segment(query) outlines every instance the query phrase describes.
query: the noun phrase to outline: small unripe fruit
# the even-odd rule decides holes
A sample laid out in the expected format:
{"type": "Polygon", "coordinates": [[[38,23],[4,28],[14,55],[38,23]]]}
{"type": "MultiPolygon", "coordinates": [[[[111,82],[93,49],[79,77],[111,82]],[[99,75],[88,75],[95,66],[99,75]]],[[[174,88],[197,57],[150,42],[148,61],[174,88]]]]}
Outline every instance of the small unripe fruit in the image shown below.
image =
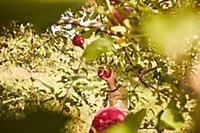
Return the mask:
{"type": "Polygon", "coordinates": [[[84,38],[83,37],[79,35],[75,35],[72,40],[72,41],[75,46],[79,46],[79,47],[83,48],[84,40],[84,38]]]}

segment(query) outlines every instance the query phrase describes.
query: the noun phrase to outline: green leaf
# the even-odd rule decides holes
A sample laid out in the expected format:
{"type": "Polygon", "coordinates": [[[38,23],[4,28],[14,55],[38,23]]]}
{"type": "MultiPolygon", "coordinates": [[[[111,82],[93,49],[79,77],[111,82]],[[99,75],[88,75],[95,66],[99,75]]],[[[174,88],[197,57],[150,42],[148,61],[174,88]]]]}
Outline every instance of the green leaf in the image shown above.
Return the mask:
{"type": "Polygon", "coordinates": [[[127,128],[128,127],[122,124],[120,125],[115,126],[112,128],[110,128],[105,131],[105,133],[131,133],[133,132],[129,132],[131,131],[127,128]]]}
{"type": "Polygon", "coordinates": [[[136,133],[138,132],[138,128],[139,129],[146,114],[146,109],[143,109],[138,112],[134,114],[133,112],[128,114],[125,119],[123,123],[119,125],[115,126],[114,127],[107,130],[106,131],[105,133],[136,133]]]}
{"type": "Polygon", "coordinates": [[[93,33],[93,32],[97,30],[93,28],[90,29],[90,30],[83,32],[82,36],[85,38],[89,38],[93,33]]]}
{"type": "Polygon", "coordinates": [[[104,53],[112,51],[112,41],[110,39],[106,38],[100,38],[94,41],[86,47],[86,48],[83,54],[83,57],[87,59],[95,59],[99,57],[102,53],[104,53]]]}
{"type": "Polygon", "coordinates": [[[38,80],[40,83],[51,91],[51,93],[54,93],[55,92],[54,87],[53,87],[50,85],[46,83],[41,80],[38,80]]]}
{"type": "Polygon", "coordinates": [[[159,130],[166,129],[172,129],[181,128],[183,126],[184,122],[184,120],[181,113],[176,106],[175,101],[171,100],[171,102],[169,104],[167,109],[165,109],[161,115],[160,120],[159,126],[159,130]]]}
{"type": "Polygon", "coordinates": [[[94,19],[99,15],[97,11],[94,11],[91,17],[90,18],[91,20],[94,19]]]}
{"type": "Polygon", "coordinates": [[[131,133],[137,133],[139,128],[140,128],[141,125],[144,118],[146,114],[146,109],[143,109],[141,110],[134,114],[135,113],[131,113],[127,115],[123,124],[125,124],[127,126],[131,133]]]}

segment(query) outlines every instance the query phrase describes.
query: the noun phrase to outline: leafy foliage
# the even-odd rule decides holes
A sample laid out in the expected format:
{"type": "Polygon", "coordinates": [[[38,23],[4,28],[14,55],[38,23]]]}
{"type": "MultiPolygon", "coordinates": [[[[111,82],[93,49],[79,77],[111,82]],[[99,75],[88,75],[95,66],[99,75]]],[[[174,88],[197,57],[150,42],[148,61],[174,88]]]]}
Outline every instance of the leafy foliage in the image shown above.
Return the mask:
{"type": "Polygon", "coordinates": [[[176,1],[147,1],[117,0],[113,3],[108,1],[97,0],[87,4],[78,11],[67,10],[62,16],[60,21],[56,25],[52,26],[52,32],[47,32],[43,34],[36,34],[31,24],[25,25],[14,25],[12,29],[8,29],[0,39],[0,60],[1,64],[0,69],[1,74],[0,77],[0,104],[3,109],[0,113],[0,116],[6,116],[23,117],[22,111],[26,111],[26,107],[33,104],[69,115],[73,116],[73,121],[66,125],[65,130],[71,130],[71,132],[87,132],[90,126],[93,113],[101,107],[107,106],[107,84],[98,77],[97,73],[98,67],[111,67],[117,75],[117,86],[127,86],[129,91],[128,97],[130,105],[127,117],[127,122],[129,126],[123,125],[112,129],[108,132],[141,132],[146,132],[152,129],[156,132],[160,132],[164,130],[175,132],[195,132],[190,114],[192,114],[194,110],[196,100],[187,81],[187,77],[190,72],[192,67],[198,60],[198,50],[199,38],[196,29],[196,9],[198,2],[180,0],[176,1]],[[73,45],[71,40],[76,33],[82,34],[85,39],[85,50],[73,45]],[[189,12],[183,12],[187,5],[190,9],[190,20],[184,15],[177,19],[181,13],[186,14],[189,12]],[[187,47],[179,49],[179,42],[187,47]],[[119,11],[117,15],[112,13],[112,9],[119,11]],[[172,54],[177,54],[174,59],[172,54]],[[185,25],[185,29],[180,25],[185,25]],[[180,33],[176,36],[175,37],[175,33],[180,33]],[[166,16],[162,14],[169,14],[166,16]],[[156,29],[158,25],[160,28],[156,29]]]}

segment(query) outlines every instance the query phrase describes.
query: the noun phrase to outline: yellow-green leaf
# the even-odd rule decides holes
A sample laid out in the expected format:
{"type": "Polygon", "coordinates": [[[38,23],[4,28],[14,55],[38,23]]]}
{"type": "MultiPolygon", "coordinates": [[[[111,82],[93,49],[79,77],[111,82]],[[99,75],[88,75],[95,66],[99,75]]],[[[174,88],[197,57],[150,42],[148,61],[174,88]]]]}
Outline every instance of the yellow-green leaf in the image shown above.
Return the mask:
{"type": "Polygon", "coordinates": [[[99,57],[102,53],[104,53],[112,51],[112,41],[110,39],[106,38],[100,38],[96,40],[95,40],[90,44],[87,46],[83,54],[83,57],[87,59],[95,59],[99,57]]]}

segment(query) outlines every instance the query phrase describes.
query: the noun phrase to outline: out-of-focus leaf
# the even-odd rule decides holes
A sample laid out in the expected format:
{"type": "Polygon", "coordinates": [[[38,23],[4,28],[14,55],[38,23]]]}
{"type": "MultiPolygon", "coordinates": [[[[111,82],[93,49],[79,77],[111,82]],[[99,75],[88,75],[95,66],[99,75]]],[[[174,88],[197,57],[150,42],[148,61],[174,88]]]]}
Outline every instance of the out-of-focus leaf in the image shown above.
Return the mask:
{"type": "Polygon", "coordinates": [[[110,39],[106,38],[100,38],[94,41],[86,47],[85,52],[84,50],[83,57],[85,57],[87,59],[95,59],[99,57],[102,53],[109,52],[112,50],[112,41],[110,39]]]}
{"type": "Polygon", "coordinates": [[[198,26],[198,21],[195,16],[195,12],[191,10],[183,10],[182,12],[178,12],[175,17],[173,17],[169,15],[163,15],[151,16],[151,18],[146,21],[145,24],[144,28],[146,32],[153,42],[152,46],[157,52],[161,52],[166,54],[170,57],[174,58],[175,59],[179,58],[180,55],[185,54],[185,52],[189,47],[188,40],[192,40],[194,35],[197,34],[198,26]]]}
{"type": "Polygon", "coordinates": [[[50,93],[54,93],[52,94],[59,92],[59,88],[64,84],[61,82],[58,83],[57,81],[59,80],[59,77],[51,77],[49,76],[48,78],[48,75],[40,74],[34,74],[34,75],[37,80],[36,79],[33,85],[34,85],[34,86],[39,88],[39,90],[44,90],[44,92],[50,93]]]}
{"type": "Polygon", "coordinates": [[[83,4],[85,0],[75,0],[77,1],[71,0],[1,0],[0,3],[0,19],[1,17],[0,25],[5,25],[14,20],[16,21],[23,22],[25,21],[26,22],[28,21],[32,23],[39,28],[43,29],[49,26],[57,21],[63,12],[69,8],[75,9],[79,9],[76,7],[79,6],[83,4]]]}
{"type": "Polygon", "coordinates": [[[39,80],[41,83],[43,85],[49,89],[50,89],[51,93],[54,93],[55,92],[54,87],[53,87],[50,85],[49,85],[41,80],[39,80]]]}
{"type": "Polygon", "coordinates": [[[90,19],[94,19],[99,15],[97,11],[94,11],[94,12],[90,18],[90,19]]]}
{"type": "Polygon", "coordinates": [[[123,125],[119,125],[112,127],[114,128],[109,128],[109,129],[104,132],[106,133],[133,133],[131,132],[130,131],[127,127],[128,126],[126,126],[122,124],[123,125]]]}

